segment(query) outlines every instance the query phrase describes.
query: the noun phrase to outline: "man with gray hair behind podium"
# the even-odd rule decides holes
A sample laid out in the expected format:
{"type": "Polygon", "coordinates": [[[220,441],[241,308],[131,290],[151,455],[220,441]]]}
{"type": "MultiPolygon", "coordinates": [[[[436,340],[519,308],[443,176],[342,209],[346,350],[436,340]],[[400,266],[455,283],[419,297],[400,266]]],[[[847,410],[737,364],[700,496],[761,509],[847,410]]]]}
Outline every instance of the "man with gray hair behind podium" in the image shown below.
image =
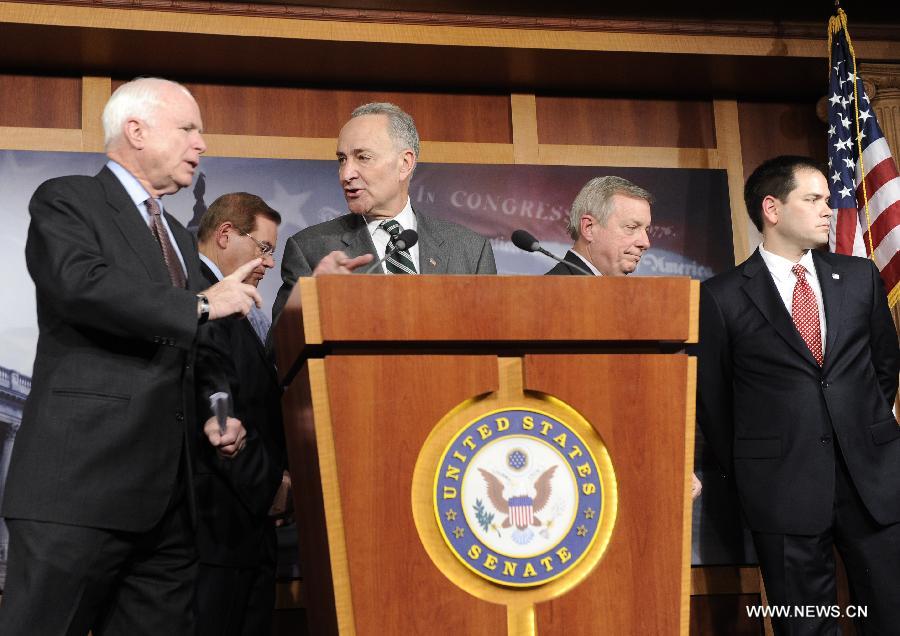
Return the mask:
{"type": "Polygon", "coordinates": [[[634,272],[643,254],[650,246],[648,231],[651,221],[651,205],[654,199],[649,192],[625,179],[615,176],[604,176],[591,179],[576,196],[571,208],[567,228],[575,243],[565,256],[563,261],[546,273],[550,275],[583,275],[587,270],[595,275],[610,276],[623,276],[634,272]]]}
{"type": "Polygon", "coordinates": [[[397,274],[495,274],[496,268],[490,243],[483,237],[457,224],[427,216],[412,207],[409,195],[410,181],[419,157],[419,137],[413,118],[393,103],[369,103],[356,108],[340,132],[337,147],[338,176],[349,211],[346,215],[301,230],[287,240],[282,261],[282,286],[273,307],[273,322],[280,313],[299,277],[322,273],[345,273],[376,258],[383,259],[403,230],[416,230],[419,242],[408,250],[403,249],[386,259],[384,269],[378,273],[397,274]]]}

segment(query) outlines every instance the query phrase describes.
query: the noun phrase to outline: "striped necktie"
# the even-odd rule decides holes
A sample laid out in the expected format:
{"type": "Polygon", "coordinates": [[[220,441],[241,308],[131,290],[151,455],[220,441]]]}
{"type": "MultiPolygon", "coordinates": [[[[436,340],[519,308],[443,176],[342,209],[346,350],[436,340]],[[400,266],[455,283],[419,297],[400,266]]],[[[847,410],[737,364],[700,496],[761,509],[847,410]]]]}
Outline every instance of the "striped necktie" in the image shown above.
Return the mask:
{"type": "Polygon", "coordinates": [[[178,256],[170,241],[168,232],[162,222],[161,215],[161,211],[155,200],[151,196],[145,203],[151,218],[150,229],[161,248],[162,254],[173,286],[184,288],[186,287],[186,277],[178,256]]]}
{"type": "MultiPolygon", "coordinates": [[[[411,256],[407,250],[399,250],[386,259],[386,268],[389,274],[416,274],[417,272],[411,256]]],[[[395,247],[395,242],[397,238],[403,230],[402,226],[394,219],[387,219],[379,225],[388,232],[391,236],[387,246],[388,252],[395,247]]]]}

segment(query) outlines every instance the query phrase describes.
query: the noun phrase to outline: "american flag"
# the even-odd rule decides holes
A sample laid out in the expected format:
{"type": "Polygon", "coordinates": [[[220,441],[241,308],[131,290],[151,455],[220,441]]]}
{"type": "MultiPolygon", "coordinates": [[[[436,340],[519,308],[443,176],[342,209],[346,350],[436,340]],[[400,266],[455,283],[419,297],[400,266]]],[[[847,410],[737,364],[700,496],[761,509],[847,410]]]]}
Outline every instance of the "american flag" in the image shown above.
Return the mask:
{"type": "Polygon", "coordinates": [[[831,220],[830,247],[833,252],[873,258],[883,277],[891,308],[900,300],[900,177],[886,139],[883,135],[857,70],[844,12],[840,9],[829,25],[830,47],[828,142],[830,201],[834,213],[831,220]]]}

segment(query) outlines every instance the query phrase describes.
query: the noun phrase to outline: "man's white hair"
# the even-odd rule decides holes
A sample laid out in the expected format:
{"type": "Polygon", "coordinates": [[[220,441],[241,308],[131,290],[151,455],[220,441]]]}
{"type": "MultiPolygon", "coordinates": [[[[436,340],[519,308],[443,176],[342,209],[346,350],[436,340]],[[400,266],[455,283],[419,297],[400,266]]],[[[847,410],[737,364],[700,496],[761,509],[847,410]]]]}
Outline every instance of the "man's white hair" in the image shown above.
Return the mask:
{"type": "Polygon", "coordinates": [[[580,237],[581,218],[586,214],[595,218],[601,225],[605,226],[612,212],[612,199],[616,194],[644,200],[651,205],[654,201],[653,196],[646,190],[621,177],[615,176],[604,176],[591,179],[582,189],[576,197],[571,207],[567,224],[567,230],[574,241],[580,237]]]}
{"type": "Polygon", "coordinates": [[[193,99],[189,91],[183,86],[175,82],[161,78],[147,77],[133,80],[122,85],[114,91],[104,108],[102,118],[106,150],[122,136],[125,122],[130,118],[141,119],[151,126],[155,125],[155,117],[158,107],[164,104],[163,95],[166,89],[174,87],[182,91],[193,99]]]}

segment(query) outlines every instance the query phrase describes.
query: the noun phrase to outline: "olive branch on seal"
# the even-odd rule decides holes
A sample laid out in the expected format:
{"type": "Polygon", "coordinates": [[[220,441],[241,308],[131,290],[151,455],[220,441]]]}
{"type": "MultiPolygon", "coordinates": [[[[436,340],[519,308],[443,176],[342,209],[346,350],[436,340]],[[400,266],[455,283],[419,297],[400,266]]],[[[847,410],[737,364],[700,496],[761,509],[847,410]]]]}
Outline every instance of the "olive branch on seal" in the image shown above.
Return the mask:
{"type": "Polygon", "coordinates": [[[495,515],[486,511],[481,500],[476,498],[476,502],[473,508],[475,509],[476,519],[484,531],[487,532],[490,528],[495,515]]]}

